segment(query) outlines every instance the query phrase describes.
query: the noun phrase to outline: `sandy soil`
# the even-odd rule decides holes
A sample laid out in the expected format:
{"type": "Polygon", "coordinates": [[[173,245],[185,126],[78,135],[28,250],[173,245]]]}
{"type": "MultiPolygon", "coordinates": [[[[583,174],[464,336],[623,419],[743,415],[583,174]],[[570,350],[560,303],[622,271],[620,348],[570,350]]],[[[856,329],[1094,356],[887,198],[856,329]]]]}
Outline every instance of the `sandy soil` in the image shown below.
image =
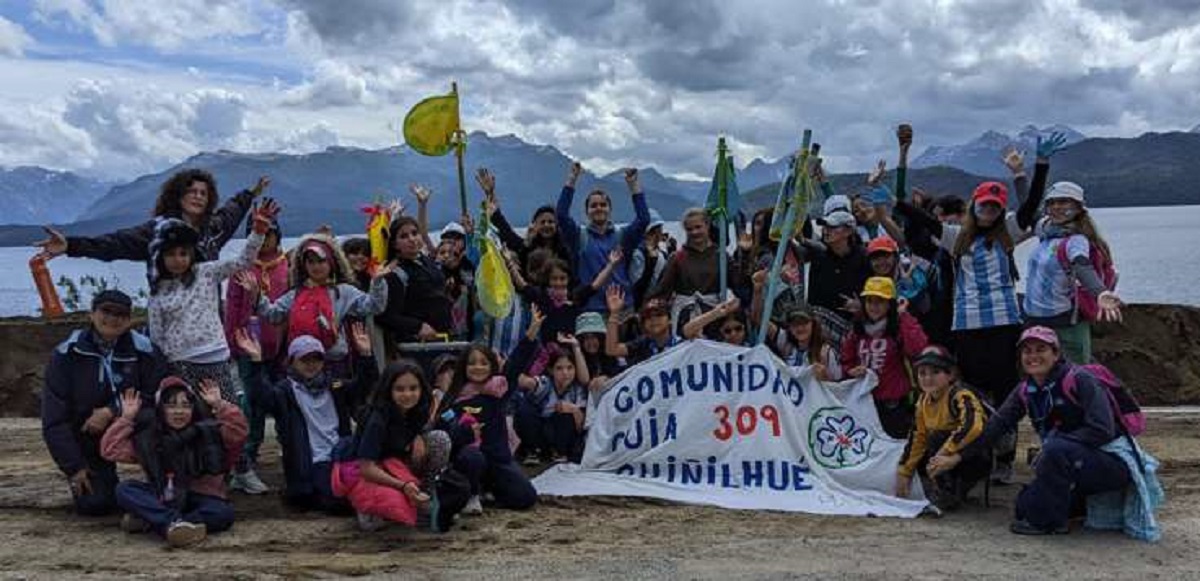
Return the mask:
{"type": "MultiPolygon", "coordinates": [[[[1022,538],[1006,532],[1016,487],[994,488],[990,510],[977,503],[942,519],[885,519],[811,516],[798,514],[736,511],[621,498],[545,499],[534,511],[521,513],[491,509],[482,517],[464,519],[455,531],[443,536],[395,528],[368,534],[357,532],[351,520],[288,512],[274,495],[258,497],[235,496],[238,521],[232,531],[213,537],[194,550],[172,551],[152,536],[122,534],[117,518],[81,519],[69,515],[67,490],[45,451],[36,419],[0,420],[0,578],[98,577],[254,578],[263,577],[318,578],[344,575],[459,579],[482,578],[777,578],[798,576],[905,579],[972,578],[1200,578],[1200,413],[1185,413],[1154,414],[1143,444],[1162,460],[1168,502],[1160,514],[1166,538],[1159,544],[1138,543],[1119,534],[1076,530],[1066,537],[1022,538]]],[[[265,480],[278,487],[281,477],[274,440],[269,437],[263,453],[265,480]]]]}

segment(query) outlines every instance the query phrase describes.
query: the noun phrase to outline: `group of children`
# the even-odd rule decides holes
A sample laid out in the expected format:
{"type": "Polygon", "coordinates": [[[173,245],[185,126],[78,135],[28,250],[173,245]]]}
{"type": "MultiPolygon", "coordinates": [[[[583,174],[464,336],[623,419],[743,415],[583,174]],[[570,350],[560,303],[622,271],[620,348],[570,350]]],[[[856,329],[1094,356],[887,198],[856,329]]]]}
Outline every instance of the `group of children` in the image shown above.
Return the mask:
{"type": "Polygon", "coordinates": [[[573,163],[556,206],[539,207],[524,236],[515,232],[502,212],[495,175],[479,170],[489,231],[477,231],[468,215],[443,229],[436,246],[428,233],[429,190],[416,187],[417,217],[396,213],[386,233],[387,262],[373,266],[366,238],[308,234],[285,253],[275,201],[252,202],[270,182],[264,179],[217,210],[216,182],[203,170],[186,170],[164,184],[153,221],[96,239],[52,236],[41,244],[45,254],[147,261],[149,282],[148,338],[130,329],[130,300],[119,293],[102,293],[93,304],[92,324],[59,347],[48,369],[43,415],[47,442],[84,514],[124,509],[126,530],[154,530],[175,545],[190,545],[233,524],[225,484],[250,495],[269,492],[257,469],[268,415],[282,451],[285,502],[295,507],[351,515],[367,530],[388,521],[445,530],[455,513],[482,514],[484,501],[512,509],[530,508],[538,497],[520,465],[580,460],[588,427],[587,403],[620,371],[697,337],[745,347],[765,323],[768,346],[789,366],[810,366],[820,381],[839,381],[874,374],[876,409],[886,435],[909,441],[897,475],[896,494],[906,497],[919,474],[939,509],[953,509],[981,479],[1009,480],[1018,418],[1028,413],[1045,446],[1034,483],[1020,495],[1014,533],[1060,532],[1073,497],[1128,486],[1130,473],[1099,448],[1120,435],[1098,385],[1083,372],[1066,398],[1057,378],[1090,361],[1090,321],[1120,317],[1111,256],[1087,211],[1082,187],[1063,181],[1045,190],[1049,159],[1063,144],[1058,136],[1039,143],[1031,185],[1020,152],[1006,153],[1021,209],[1009,213],[1007,184],[981,183],[967,202],[906,191],[906,159],[913,132],[902,125],[894,191],[883,185],[883,163],[853,199],[835,192],[818,165],[811,169],[824,197],[820,212],[786,241],[771,237],[772,209],[756,212],[748,228],[735,225],[726,298],[721,296],[717,232],[706,212],[691,209],[681,217],[686,239],[678,249],[666,247],[665,224],[649,209],[635,169],[625,173],[636,218],[622,227],[612,223],[609,193],[595,189],[584,198],[585,224],[576,222],[571,209],[581,166],[573,163]],[[482,236],[501,244],[518,296],[508,317],[491,319],[477,306],[474,269],[482,236]],[[470,346],[417,362],[403,357],[404,344],[469,341],[470,346]],[[1035,236],[1023,306],[1018,303],[1013,247],[1035,236]],[[217,255],[248,212],[248,240],[235,258],[217,255]],[[113,461],[141,463],[147,479],[117,484],[113,461]],[[1080,458],[1099,463],[1094,473],[1062,464],[1080,458]],[[1022,376],[1029,397],[1009,396],[1022,376]],[[773,274],[783,291],[766,297],[773,274]],[[781,272],[769,271],[781,251],[781,272]]]}

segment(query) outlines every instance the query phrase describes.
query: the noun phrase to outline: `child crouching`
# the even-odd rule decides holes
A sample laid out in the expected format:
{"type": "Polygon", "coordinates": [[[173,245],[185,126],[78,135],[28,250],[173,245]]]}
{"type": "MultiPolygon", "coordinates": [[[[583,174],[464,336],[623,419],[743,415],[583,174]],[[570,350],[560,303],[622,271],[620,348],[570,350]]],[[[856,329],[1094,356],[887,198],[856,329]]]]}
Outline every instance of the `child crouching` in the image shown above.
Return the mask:
{"type": "Polygon", "coordinates": [[[975,484],[990,474],[991,468],[990,450],[979,448],[969,455],[962,452],[982,434],[987,421],[986,409],[974,392],[959,382],[955,360],[946,348],[936,345],[925,348],[915,361],[919,385],[922,393],[916,405],[915,426],[910,434],[898,471],[896,493],[901,498],[908,497],[913,476],[917,474],[930,480],[934,506],[944,511],[957,509],[975,484]],[[951,468],[945,458],[962,453],[962,460],[951,468]]]}
{"type": "Polygon", "coordinates": [[[154,414],[146,414],[138,421],[142,398],[130,389],[121,396],[122,414],[106,431],[101,441],[101,453],[105,459],[120,463],[141,464],[147,481],[128,480],[116,485],[117,504],[127,512],[121,527],[129,533],[149,529],[164,537],[170,545],[177,547],[189,546],[201,542],[208,534],[226,530],[233,525],[234,513],[225,488],[225,474],[240,452],[248,431],[246,419],[237,406],[223,400],[217,383],[210,380],[201,381],[199,395],[179,377],[167,377],[161,383],[155,398],[154,414]]]}

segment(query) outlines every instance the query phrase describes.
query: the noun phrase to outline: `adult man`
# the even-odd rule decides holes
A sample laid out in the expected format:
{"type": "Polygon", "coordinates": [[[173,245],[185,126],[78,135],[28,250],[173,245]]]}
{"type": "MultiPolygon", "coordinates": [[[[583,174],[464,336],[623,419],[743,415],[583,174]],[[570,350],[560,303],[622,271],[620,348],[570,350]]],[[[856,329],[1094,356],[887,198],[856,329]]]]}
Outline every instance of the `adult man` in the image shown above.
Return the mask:
{"type": "Polygon", "coordinates": [[[99,447],[100,438],[111,422],[121,414],[121,394],[127,390],[137,391],[146,402],[152,402],[155,390],[166,373],[166,360],[145,335],[131,331],[131,298],[120,290],[105,290],[95,296],[92,303],[91,324],[88,328],[76,330],[56,348],[46,369],[42,401],[43,436],[53,459],[69,481],[76,511],[81,515],[100,516],[116,510],[114,491],[118,480],[114,464],[101,458],[99,447]]]}
{"type": "MultiPolygon", "coordinates": [[[[556,215],[565,243],[576,258],[578,279],[585,282],[594,280],[607,263],[608,253],[620,244],[626,257],[632,256],[634,250],[641,241],[650,219],[649,211],[638,178],[637,169],[625,169],[625,180],[630,190],[636,218],[624,227],[616,227],[611,221],[611,201],[607,193],[598,189],[589,193],[585,199],[585,208],[589,223],[582,229],[570,215],[576,182],[582,171],[580,164],[574,163],[556,205],[556,215]]],[[[632,306],[633,294],[630,290],[630,281],[626,269],[622,267],[613,271],[612,284],[623,289],[627,308],[632,306]]],[[[583,308],[590,312],[606,312],[604,293],[595,293],[583,308]]]]}

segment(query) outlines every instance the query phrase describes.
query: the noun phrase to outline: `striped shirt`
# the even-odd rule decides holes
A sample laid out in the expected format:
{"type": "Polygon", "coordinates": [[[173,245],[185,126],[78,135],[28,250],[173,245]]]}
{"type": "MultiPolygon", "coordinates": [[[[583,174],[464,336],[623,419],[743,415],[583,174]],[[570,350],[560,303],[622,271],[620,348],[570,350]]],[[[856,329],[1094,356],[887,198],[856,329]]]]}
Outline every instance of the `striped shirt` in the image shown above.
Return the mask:
{"type": "MultiPolygon", "coordinates": [[[[1021,314],[1016,295],[1015,283],[1008,253],[1002,244],[996,243],[989,248],[985,236],[977,236],[970,246],[969,252],[957,258],[955,284],[953,330],[979,329],[1021,324],[1021,314]]],[[[1009,212],[1005,219],[1005,226],[1015,246],[1031,235],[1020,228],[1015,213],[1009,212]]],[[[944,224],[941,238],[937,241],[940,246],[952,252],[961,229],[960,225],[944,224]]]]}
{"type": "Polygon", "coordinates": [[[1075,280],[1059,260],[1058,255],[1061,244],[1067,244],[1066,255],[1069,263],[1080,257],[1089,258],[1090,246],[1086,237],[1078,234],[1067,237],[1043,238],[1039,223],[1039,233],[1040,242],[1030,255],[1027,266],[1026,292],[1023,304],[1025,312],[1029,317],[1048,318],[1070,312],[1074,307],[1075,280]]]}

